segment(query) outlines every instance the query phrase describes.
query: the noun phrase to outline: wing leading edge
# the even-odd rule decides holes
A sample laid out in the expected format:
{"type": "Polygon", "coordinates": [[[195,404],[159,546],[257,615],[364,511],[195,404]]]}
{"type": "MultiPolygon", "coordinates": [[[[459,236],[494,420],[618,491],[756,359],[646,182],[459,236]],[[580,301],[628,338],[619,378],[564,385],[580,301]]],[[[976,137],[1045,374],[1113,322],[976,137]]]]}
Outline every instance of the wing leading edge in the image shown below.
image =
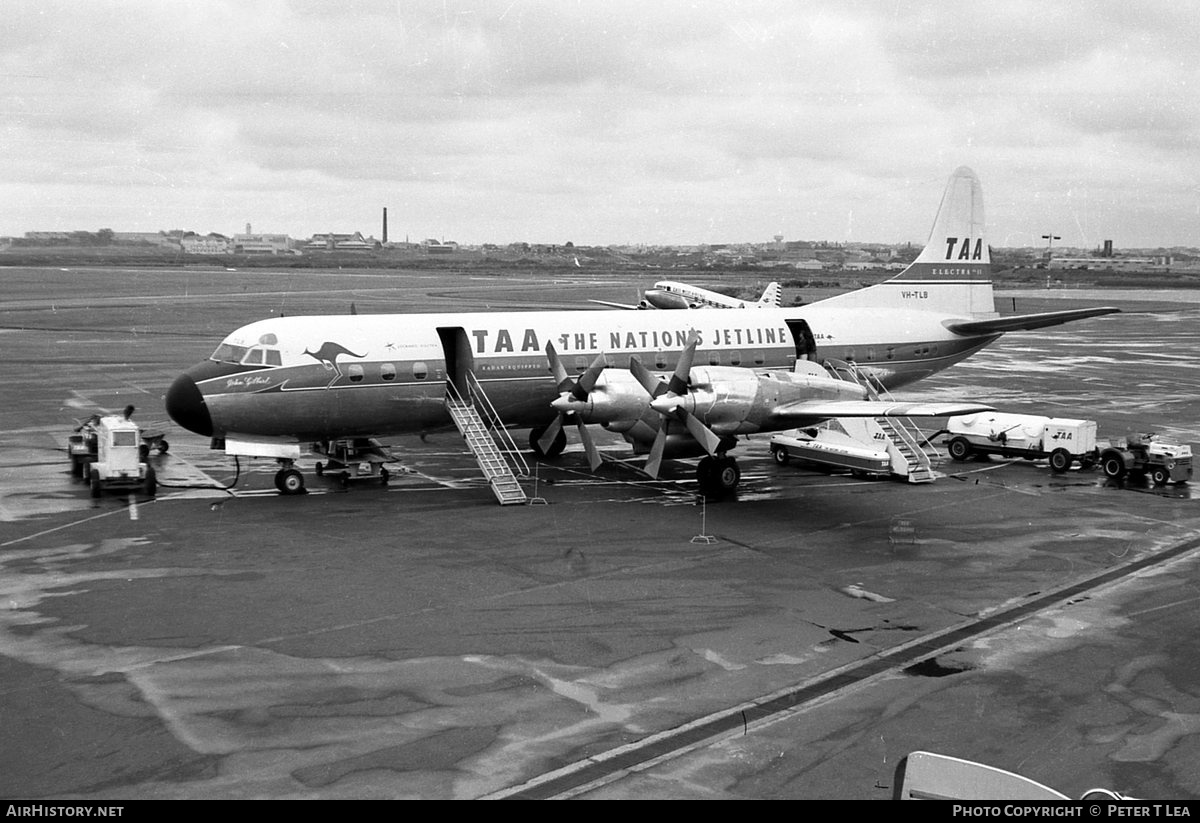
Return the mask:
{"type": "Polygon", "coordinates": [[[992,334],[1023,330],[1032,330],[1061,324],[1077,320],[1117,313],[1122,310],[1115,307],[1088,308],[1003,317],[982,320],[964,321],[947,321],[944,326],[953,333],[964,335],[992,334]]]}
{"type": "Polygon", "coordinates": [[[993,407],[977,403],[940,403],[920,402],[848,400],[844,401],[801,401],[784,405],[774,410],[773,415],[777,420],[799,426],[809,425],[829,419],[843,417],[946,417],[977,413],[985,411],[994,411],[993,407]]]}

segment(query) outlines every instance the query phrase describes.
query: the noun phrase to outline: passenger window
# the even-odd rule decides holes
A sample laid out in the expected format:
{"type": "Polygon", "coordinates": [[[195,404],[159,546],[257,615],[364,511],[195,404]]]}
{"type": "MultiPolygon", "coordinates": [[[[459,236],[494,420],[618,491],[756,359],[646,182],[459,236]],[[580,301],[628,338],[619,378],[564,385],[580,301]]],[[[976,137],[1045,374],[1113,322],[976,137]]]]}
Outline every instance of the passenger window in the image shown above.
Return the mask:
{"type": "Polygon", "coordinates": [[[765,354],[760,351],[755,351],[753,357],[753,361],[756,366],[761,366],[765,364],[765,354]]]}
{"type": "Polygon", "coordinates": [[[715,351],[710,351],[708,354],[708,364],[715,366],[720,365],[720,356],[719,352],[715,351]]]}
{"type": "Polygon", "coordinates": [[[363,367],[359,364],[350,364],[347,368],[347,370],[350,382],[358,383],[362,381],[364,376],[363,367]]]}
{"type": "Polygon", "coordinates": [[[428,375],[428,368],[425,362],[417,361],[413,363],[412,372],[415,379],[420,380],[426,379],[428,375]]]}
{"type": "Polygon", "coordinates": [[[667,367],[667,358],[665,352],[657,351],[655,354],[655,367],[659,370],[665,370],[667,367]]]}
{"type": "Polygon", "coordinates": [[[730,361],[731,365],[736,366],[740,366],[742,360],[742,356],[740,351],[734,351],[730,353],[730,361]]]}
{"type": "Polygon", "coordinates": [[[396,376],[396,370],[394,365],[390,363],[384,363],[380,365],[380,375],[383,381],[393,381],[396,376]]]}

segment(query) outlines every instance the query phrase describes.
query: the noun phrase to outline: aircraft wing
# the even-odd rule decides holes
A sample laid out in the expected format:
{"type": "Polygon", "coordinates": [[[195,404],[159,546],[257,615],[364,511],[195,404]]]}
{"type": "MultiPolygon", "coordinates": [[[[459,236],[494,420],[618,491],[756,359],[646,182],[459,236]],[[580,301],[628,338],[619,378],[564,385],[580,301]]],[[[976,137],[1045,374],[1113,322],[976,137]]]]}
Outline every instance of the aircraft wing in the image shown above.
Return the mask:
{"type": "Polygon", "coordinates": [[[1120,312],[1120,308],[1112,307],[1089,308],[1011,316],[972,321],[951,321],[944,323],[947,329],[957,334],[968,335],[991,334],[1022,330],[1032,330],[1077,320],[1120,312]]]}
{"type": "Polygon", "coordinates": [[[987,411],[994,411],[993,407],[984,404],[963,402],[959,403],[849,400],[844,401],[830,400],[800,401],[784,405],[774,410],[774,415],[778,420],[797,426],[809,425],[829,419],[843,417],[944,417],[970,414],[987,411]]]}
{"type": "Polygon", "coordinates": [[[613,308],[632,310],[637,310],[641,308],[640,306],[607,301],[595,299],[589,299],[588,302],[597,304],[613,308]]]}

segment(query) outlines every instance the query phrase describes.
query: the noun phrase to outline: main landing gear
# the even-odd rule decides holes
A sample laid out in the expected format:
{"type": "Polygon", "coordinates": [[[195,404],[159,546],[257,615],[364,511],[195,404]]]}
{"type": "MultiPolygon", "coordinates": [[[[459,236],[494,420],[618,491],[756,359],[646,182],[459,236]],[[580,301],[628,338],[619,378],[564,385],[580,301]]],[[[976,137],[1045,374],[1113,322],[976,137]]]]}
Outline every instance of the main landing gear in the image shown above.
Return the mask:
{"type": "Polygon", "coordinates": [[[702,494],[710,498],[720,498],[733,493],[737,488],[740,482],[740,469],[735,458],[722,454],[715,456],[707,456],[701,459],[697,468],[696,475],[702,494]]]}
{"type": "Polygon", "coordinates": [[[305,494],[305,482],[302,473],[294,467],[292,459],[280,459],[281,467],[274,477],[275,486],[280,493],[286,495],[305,494]]]}
{"type": "MultiPolygon", "coordinates": [[[[696,478],[699,484],[701,493],[707,497],[716,499],[727,496],[735,492],[740,482],[741,473],[735,458],[724,454],[713,456],[706,456],[700,460],[696,472],[696,478]]],[[[556,436],[544,451],[540,441],[549,427],[543,426],[531,429],[529,436],[529,445],[534,454],[540,459],[551,459],[560,455],[564,450],[566,443],[565,431],[560,428],[556,436]]]]}

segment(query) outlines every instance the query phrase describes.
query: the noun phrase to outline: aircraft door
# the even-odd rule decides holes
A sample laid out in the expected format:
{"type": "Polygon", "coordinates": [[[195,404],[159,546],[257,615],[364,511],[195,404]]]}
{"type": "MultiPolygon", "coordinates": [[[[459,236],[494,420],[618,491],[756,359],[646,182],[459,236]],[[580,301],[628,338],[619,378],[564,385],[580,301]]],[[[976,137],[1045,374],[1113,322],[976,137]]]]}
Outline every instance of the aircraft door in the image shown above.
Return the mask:
{"type": "Polygon", "coordinates": [[[786,323],[793,337],[796,348],[796,355],[798,360],[808,360],[813,361],[817,360],[815,339],[811,330],[806,321],[802,319],[788,319],[786,323]]]}
{"type": "Polygon", "coordinates": [[[439,327],[437,331],[442,345],[446,367],[447,380],[453,384],[459,395],[465,399],[470,397],[467,380],[468,374],[473,370],[474,360],[469,338],[463,327],[439,327]]]}

